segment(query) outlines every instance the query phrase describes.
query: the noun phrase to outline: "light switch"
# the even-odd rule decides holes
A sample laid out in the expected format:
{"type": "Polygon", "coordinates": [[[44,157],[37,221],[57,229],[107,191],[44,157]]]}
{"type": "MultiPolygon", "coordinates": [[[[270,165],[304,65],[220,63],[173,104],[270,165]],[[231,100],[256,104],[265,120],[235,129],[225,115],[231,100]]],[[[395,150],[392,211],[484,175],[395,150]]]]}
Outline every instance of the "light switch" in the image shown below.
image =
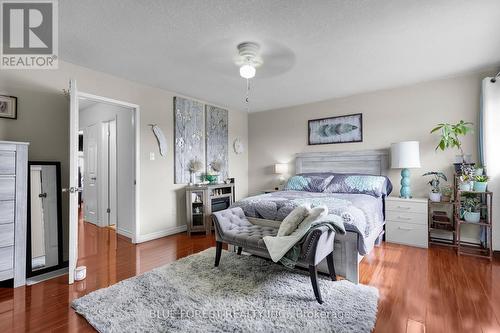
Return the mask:
{"type": "Polygon", "coordinates": [[[149,157],[151,161],[154,161],[155,159],[155,153],[154,152],[150,152],[150,156],[149,157]]]}

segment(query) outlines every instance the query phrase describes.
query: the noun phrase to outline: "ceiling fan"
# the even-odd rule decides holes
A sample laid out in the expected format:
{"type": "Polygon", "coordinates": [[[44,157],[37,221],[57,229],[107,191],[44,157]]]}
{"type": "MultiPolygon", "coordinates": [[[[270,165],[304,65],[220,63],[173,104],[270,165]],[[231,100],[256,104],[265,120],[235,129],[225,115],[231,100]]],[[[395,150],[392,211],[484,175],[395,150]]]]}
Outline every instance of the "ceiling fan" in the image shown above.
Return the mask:
{"type": "Polygon", "coordinates": [[[260,67],[264,63],[259,53],[260,49],[260,45],[254,42],[244,42],[237,45],[238,55],[235,60],[235,64],[239,67],[239,73],[242,78],[246,79],[246,94],[245,99],[246,109],[248,113],[250,109],[249,93],[250,95],[250,79],[254,78],[256,73],[256,68],[260,67]]]}

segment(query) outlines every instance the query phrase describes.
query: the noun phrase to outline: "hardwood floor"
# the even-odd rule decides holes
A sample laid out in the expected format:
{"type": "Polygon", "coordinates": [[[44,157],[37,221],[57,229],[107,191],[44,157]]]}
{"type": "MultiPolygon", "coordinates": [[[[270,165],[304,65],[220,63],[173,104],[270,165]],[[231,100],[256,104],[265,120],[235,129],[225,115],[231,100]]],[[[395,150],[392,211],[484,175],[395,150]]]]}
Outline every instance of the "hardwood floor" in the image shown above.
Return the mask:
{"type": "MultiPolygon", "coordinates": [[[[374,332],[500,332],[500,260],[489,261],[467,257],[458,257],[452,249],[436,247],[426,250],[385,243],[373,251],[361,264],[361,282],[378,288],[380,292],[378,318],[374,332]]],[[[82,332],[93,331],[92,327],[68,306],[73,299],[107,286],[215,245],[214,236],[178,234],[138,245],[134,245],[115,235],[115,231],[109,228],[99,228],[87,223],[80,223],[79,265],[87,265],[88,272],[86,280],[71,285],[67,285],[67,275],[28,287],[12,288],[0,288],[0,332],[82,332]]]]}

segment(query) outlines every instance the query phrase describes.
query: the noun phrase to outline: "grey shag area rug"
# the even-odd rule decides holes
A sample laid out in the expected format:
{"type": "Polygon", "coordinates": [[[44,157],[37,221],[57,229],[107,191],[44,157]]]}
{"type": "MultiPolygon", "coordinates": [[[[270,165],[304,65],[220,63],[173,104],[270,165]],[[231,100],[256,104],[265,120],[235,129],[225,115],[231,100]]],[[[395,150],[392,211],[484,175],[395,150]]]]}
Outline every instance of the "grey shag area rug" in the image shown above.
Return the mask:
{"type": "Polygon", "coordinates": [[[378,297],[378,290],[373,287],[353,284],[345,280],[334,282],[323,276],[319,281],[324,303],[320,305],[315,300],[308,273],[300,270],[288,270],[282,266],[260,258],[223,251],[219,268],[214,267],[215,248],[211,248],[204,251],[181,259],[175,262],[91,293],[73,301],[72,307],[100,332],[314,332],[371,332],[376,320],[378,297]]]}

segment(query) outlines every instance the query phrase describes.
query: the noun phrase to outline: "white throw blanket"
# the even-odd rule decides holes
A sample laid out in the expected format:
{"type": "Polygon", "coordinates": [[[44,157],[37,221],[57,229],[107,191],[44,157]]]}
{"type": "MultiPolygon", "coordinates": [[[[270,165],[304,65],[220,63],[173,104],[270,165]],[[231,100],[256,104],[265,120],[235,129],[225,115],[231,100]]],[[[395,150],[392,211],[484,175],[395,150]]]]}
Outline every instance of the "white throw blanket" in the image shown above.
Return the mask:
{"type": "Polygon", "coordinates": [[[325,216],[321,216],[316,219],[306,219],[301,223],[299,225],[297,229],[287,236],[266,236],[262,239],[265,243],[272,260],[276,262],[280,261],[287,253],[291,249],[308,233],[310,229],[316,226],[328,224],[332,226],[338,232],[342,234],[345,233],[345,230],[342,217],[336,215],[330,214],[325,216]]]}

